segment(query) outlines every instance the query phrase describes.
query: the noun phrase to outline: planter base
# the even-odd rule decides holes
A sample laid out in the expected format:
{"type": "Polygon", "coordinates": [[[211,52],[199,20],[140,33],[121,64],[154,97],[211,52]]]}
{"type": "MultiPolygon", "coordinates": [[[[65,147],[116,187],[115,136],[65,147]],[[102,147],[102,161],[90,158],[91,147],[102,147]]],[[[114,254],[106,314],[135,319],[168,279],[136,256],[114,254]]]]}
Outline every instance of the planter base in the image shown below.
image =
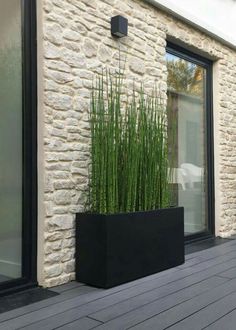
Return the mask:
{"type": "Polygon", "coordinates": [[[76,279],[81,282],[97,287],[108,288],[152,274],[184,263],[184,210],[181,206],[176,208],[161,209],[156,211],[138,212],[122,214],[106,215],[82,213],[78,213],[76,217],[76,279]]]}

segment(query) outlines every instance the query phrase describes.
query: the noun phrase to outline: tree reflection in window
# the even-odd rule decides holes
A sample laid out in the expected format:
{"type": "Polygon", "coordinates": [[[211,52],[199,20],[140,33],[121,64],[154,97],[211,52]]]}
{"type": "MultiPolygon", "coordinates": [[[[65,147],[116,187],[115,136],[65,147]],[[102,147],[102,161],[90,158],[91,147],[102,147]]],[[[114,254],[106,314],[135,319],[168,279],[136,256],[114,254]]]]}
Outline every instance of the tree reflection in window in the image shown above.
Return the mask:
{"type": "Polygon", "coordinates": [[[174,91],[186,94],[189,94],[201,97],[203,97],[203,91],[202,84],[204,77],[204,70],[199,66],[193,63],[186,61],[175,56],[171,54],[167,54],[167,68],[168,72],[167,83],[169,91],[174,91]]]}

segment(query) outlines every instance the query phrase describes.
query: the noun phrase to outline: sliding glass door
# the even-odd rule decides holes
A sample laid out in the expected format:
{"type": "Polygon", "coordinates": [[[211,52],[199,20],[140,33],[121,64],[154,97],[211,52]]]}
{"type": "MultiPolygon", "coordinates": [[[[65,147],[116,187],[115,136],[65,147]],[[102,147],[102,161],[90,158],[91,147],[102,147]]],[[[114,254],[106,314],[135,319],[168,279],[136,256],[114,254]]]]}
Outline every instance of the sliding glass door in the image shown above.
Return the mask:
{"type": "Polygon", "coordinates": [[[32,188],[34,183],[32,164],[34,158],[33,151],[33,137],[32,130],[33,126],[32,117],[35,110],[32,100],[31,86],[29,89],[31,77],[31,59],[26,60],[27,53],[30,47],[29,36],[26,30],[27,21],[27,17],[30,12],[31,5],[27,1],[15,0],[0,0],[0,288],[6,288],[5,283],[9,287],[18,281],[23,282],[27,280],[31,277],[32,253],[30,249],[33,224],[35,220],[32,212],[33,208],[32,198],[34,193],[32,188]],[[30,127],[26,127],[28,121],[30,127]],[[31,217],[31,223],[29,223],[29,217],[31,217]],[[25,250],[28,245],[28,252],[25,250]]]}
{"type": "Polygon", "coordinates": [[[4,1],[0,0],[0,107],[1,111],[0,122],[0,281],[5,281],[9,279],[21,277],[22,243],[22,66],[21,15],[21,8],[19,0],[4,1]]]}
{"type": "Polygon", "coordinates": [[[211,76],[211,66],[210,62],[174,46],[169,45],[166,56],[168,75],[167,83],[168,87],[168,134],[172,148],[170,151],[173,161],[173,168],[172,183],[173,191],[173,203],[180,206],[184,206],[185,212],[185,233],[186,237],[191,237],[208,234],[212,232],[211,219],[212,221],[211,204],[212,196],[210,195],[212,191],[211,187],[212,181],[212,148],[210,139],[211,133],[211,106],[210,108],[211,94],[210,84],[211,76]]]}

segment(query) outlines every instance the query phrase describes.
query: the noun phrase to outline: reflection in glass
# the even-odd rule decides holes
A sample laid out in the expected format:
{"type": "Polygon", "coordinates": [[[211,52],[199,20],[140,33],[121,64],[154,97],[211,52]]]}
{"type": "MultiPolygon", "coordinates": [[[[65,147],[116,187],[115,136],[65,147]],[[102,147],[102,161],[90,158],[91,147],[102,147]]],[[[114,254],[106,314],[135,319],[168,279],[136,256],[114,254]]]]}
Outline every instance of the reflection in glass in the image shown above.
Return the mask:
{"type": "Polygon", "coordinates": [[[172,186],[173,188],[173,203],[185,207],[185,234],[188,235],[207,230],[206,213],[206,180],[205,176],[206,168],[205,141],[205,90],[206,70],[200,66],[171,54],[167,53],[166,57],[167,63],[168,77],[167,81],[168,89],[168,133],[169,139],[171,139],[172,150],[168,150],[172,154],[173,164],[172,186]]]}
{"type": "Polygon", "coordinates": [[[0,282],[21,277],[21,248],[22,226],[22,97],[21,40],[21,17],[20,0],[13,0],[9,1],[0,1],[0,282]]]}

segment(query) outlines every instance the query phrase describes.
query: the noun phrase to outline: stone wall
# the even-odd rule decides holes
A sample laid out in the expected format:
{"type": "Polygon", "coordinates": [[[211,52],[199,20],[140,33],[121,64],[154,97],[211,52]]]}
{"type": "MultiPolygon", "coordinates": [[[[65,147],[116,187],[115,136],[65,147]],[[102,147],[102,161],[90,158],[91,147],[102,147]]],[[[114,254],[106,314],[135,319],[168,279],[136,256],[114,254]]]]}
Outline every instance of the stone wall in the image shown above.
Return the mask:
{"type": "Polygon", "coordinates": [[[215,100],[216,157],[217,215],[217,231],[222,237],[236,233],[236,114],[236,53],[204,34],[155,8],[141,0],[127,0],[123,1],[113,0],[41,0],[38,5],[38,19],[39,35],[38,41],[39,73],[39,154],[39,176],[42,180],[39,195],[39,260],[38,275],[40,284],[46,286],[58,285],[74,279],[74,225],[75,213],[84,209],[84,190],[87,185],[88,166],[89,126],[87,118],[91,85],[94,74],[99,73],[105,67],[117,68],[120,56],[122,63],[126,62],[127,83],[143,81],[146,89],[152,89],[154,83],[158,83],[164,100],[166,96],[166,81],[165,46],[168,39],[189,47],[194,51],[215,60],[215,71],[218,77],[214,84],[214,88],[217,93],[215,100]],[[129,19],[129,36],[118,41],[110,36],[110,18],[117,14],[122,14],[129,19]]]}

